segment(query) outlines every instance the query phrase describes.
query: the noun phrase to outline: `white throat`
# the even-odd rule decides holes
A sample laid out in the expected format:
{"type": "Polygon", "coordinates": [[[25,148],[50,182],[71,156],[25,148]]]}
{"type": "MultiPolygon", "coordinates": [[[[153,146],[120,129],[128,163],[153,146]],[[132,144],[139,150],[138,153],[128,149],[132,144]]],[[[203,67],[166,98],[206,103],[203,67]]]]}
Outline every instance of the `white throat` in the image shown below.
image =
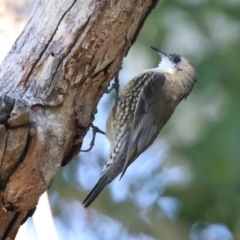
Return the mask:
{"type": "Polygon", "coordinates": [[[172,73],[174,69],[175,65],[168,57],[162,56],[162,59],[159,64],[157,69],[158,69],[159,72],[168,73],[172,73]]]}
{"type": "Polygon", "coordinates": [[[157,68],[148,69],[143,72],[155,71],[153,72],[168,73],[173,73],[175,65],[168,57],[164,56],[162,56],[162,59],[159,64],[157,68]]]}

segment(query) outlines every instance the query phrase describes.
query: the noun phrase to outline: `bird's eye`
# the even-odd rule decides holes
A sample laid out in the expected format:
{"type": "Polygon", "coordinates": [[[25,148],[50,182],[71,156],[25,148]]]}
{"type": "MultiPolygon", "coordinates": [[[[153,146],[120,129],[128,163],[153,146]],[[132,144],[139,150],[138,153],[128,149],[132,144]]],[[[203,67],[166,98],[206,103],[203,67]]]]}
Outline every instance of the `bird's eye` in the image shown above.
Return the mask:
{"type": "Polygon", "coordinates": [[[178,57],[175,57],[174,59],[174,63],[178,63],[182,60],[178,57]]]}

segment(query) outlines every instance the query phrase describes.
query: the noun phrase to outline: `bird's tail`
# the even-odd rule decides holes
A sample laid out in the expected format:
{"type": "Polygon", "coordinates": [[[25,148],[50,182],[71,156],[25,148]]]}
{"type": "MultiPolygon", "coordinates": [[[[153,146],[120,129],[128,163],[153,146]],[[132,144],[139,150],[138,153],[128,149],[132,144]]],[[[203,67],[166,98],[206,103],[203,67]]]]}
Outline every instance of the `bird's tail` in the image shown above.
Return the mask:
{"type": "Polygon", "coordinates": [[[84,200],[83,203],[84,207],[86,208],[96,199],[103,189],[109,182],[106,175],[103,175],[99,180],[92,190],[91,191],[84,200]]]}
{"type": "Polygon", "coordinates": [[[125,161],[128,143],[128,140],[129,134],[125,134],[123,141],[117,155],[116,155],[114,159],[109,166],[107,166],[105,170],[103,170],[102,174],[98,182],[97,183],[88,195],[83,202],[83,204],[85,208],[89,206],[98,196],[101,192],[105,186],[115,179],[121,172],[125,161]]]}

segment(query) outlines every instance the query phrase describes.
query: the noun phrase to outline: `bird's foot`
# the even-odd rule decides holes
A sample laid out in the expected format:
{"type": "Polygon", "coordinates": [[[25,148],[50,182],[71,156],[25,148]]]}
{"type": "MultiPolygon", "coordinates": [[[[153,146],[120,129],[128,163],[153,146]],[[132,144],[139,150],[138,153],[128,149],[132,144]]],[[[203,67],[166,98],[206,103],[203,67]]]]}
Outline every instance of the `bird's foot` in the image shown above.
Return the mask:
{"type": "Polygon", "coordinates": [[[114,88],[116,92],[115,97],[115,102],[119,101],[118,100],[119,94],[119,86],[120,88],[119,81],[119,72],[118,72],[114,79],[114,83],[112,84],[110,88],[106,89],[105,93],[107,93],[107,94],[111,92],[112,92],[112,91],[114,88]]]}
{"type": "Polygon", "coordinates": [[[96,134],[99,133],[104,134],[105,136],[105,132],[101,130],[97,127],[92,124],[91,125],[93,135],[92,139],[90,143],[90,147],[89,148],[85,150],[81,150],[81,152],[89,152],[93,147],[95,143],[96,134]]]}

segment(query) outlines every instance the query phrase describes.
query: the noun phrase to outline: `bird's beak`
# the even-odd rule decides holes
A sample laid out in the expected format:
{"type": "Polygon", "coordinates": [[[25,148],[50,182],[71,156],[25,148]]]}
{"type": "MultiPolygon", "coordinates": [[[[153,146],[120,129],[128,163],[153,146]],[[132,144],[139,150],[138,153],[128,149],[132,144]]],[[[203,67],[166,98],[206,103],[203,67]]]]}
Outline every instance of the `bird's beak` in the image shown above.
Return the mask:
{"type": "Polygon", "coordinates": [[[165,58],[163,57],[168,58],[168,54],[167,54],[161,50],[155,47],[152,46],[150,47],[161,55],[161,57],[165,58]]]}

